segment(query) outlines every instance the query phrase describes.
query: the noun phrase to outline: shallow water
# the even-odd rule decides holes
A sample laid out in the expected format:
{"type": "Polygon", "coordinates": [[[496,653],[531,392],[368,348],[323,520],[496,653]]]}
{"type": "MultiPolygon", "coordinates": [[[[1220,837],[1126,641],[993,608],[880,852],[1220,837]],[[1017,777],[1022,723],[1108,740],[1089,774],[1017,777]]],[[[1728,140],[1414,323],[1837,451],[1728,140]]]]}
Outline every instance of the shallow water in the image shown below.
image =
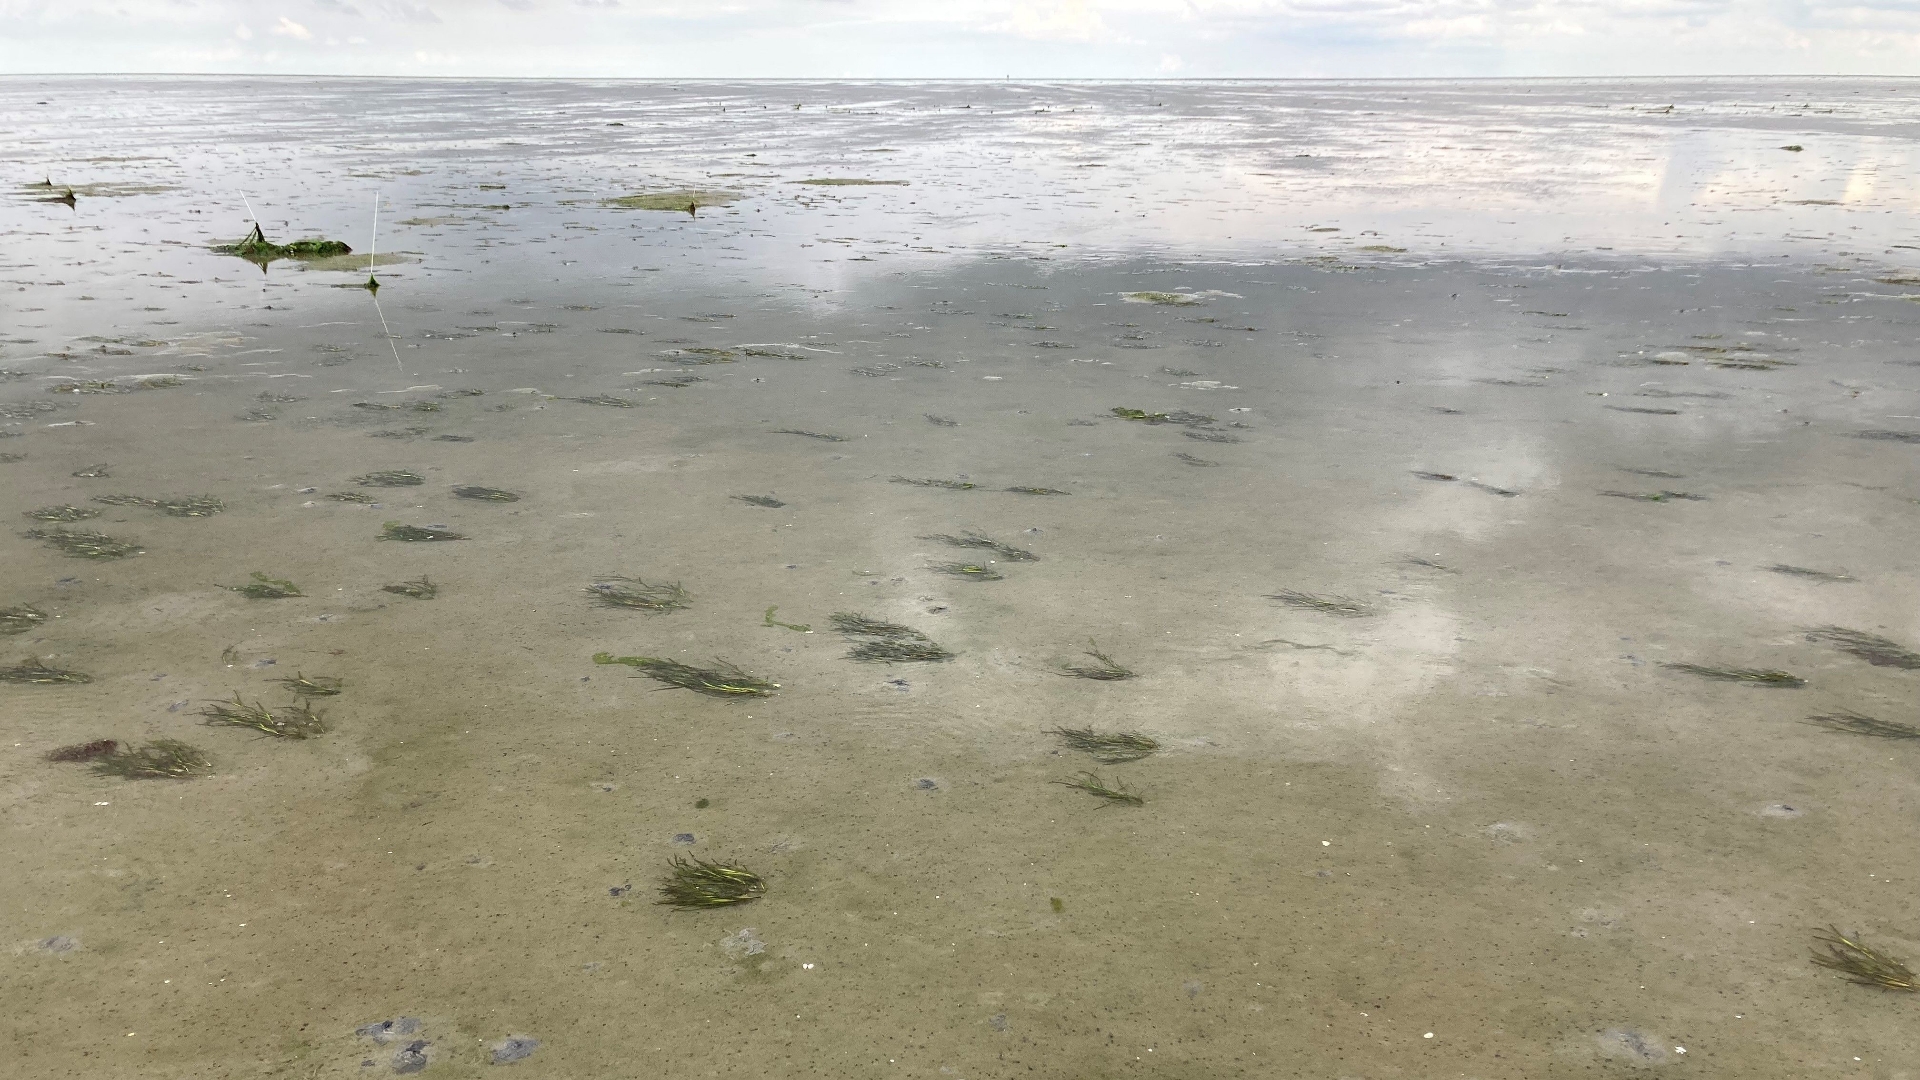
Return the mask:
{"type": "Polygon", "coordinates": [[[9,319],[0,350],[5,606],[32,605],[50,617],[0,647],[93,677],[86,685],[0,685],[6,1053],[26,1077],[463,1076],[505,1066],[541,1076],[1602,1076],[1690,1066],[1724,1076],[1909,1076],[1912,999],[1847,983],[1807,961],[1812,929],[1831,924],[1909,960],[1920,956],[1911,886],[1916,743],[1833,732],[1801,721],[1842,709],[1918,725],[1914,670],[1869,664],[1803,632],[1846,625],[1920,649],[1914,558],[1920,421],[1915,110],[1904,82],[1857,80],[1088,85],[692,84],[10,79],[0,82],[7,182],[55,182],[0,204],[9,319]],[[297,742],[202,724],[208,699],[284,700],[292,674],[342,678],[321,737],[297,742]],[[190,741],[214,762],[195,780],[120,781],[44,755],[99,738],[190,741]],[[767,878],[766,897],[739,908],[674,913],[651,902],[672,857],[735,859],[767,878]],[[365,254],[379,195],[378,276],[217,256],[256,211],[269,238],[338,237],[365,254]],[[732,662],[781,686],[767,699],[716,701],[591,661],[596,652],[732,662]],[[948,663],[855,664],[828,615],[855,610],[915,627],[958,655],[948,663]],[[93,562],[25,537],[28,510],[66,504],[144,554],[93,562]],[[1163,752],[1107,767],[1045,733],[1056,726],[1146,731],[1163,752]],[[617,575],[682,584],[691,606],[660,615],[599,605],[589,586],[617,575]],[[931,568],[988,554],[926,539],[973,530],[1035,554],[975,581],[931,568]],[[733,193],[692,216],[602,203],[662,189],[733,193]],[[1800,689],[1701,679],[1671,663],[1790,671],[1800,689]],[[1139,677],[1113,683],[1062,677],[1092,641],[1139,677]],[[1092,768],[1145,800],[1113,807],[1053,782],[1092,768]],[[382,542],[386,521],[457,531],[458,543],[382,542]],[[207,518],[94,498],[221,499],[207,518]],[[1290,590],[1359,602],[1352,618],[1271,599],[1290,590]],[[260,601],[231,590],[259,571],[305,594],[260,601]],[[351,478],[397,468],[425,484],[363,488],[351,478]],[[517,492],[515,503],[455,498],[463,484],[517,492]],[[1206,416],[1186,423],[1122,420],[1113,409],[1206,416]],[[382,591],[427,576],[432,600],[382,591]]]}

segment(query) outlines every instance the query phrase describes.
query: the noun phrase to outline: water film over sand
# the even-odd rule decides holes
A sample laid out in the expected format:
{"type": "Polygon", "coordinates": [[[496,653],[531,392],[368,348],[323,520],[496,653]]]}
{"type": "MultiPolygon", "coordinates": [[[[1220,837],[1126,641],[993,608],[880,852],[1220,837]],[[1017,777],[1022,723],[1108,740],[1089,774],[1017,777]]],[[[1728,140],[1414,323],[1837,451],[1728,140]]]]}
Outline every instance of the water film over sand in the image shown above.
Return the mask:
{"type": "Polygon", "coordinates": [[[24,1078],[526,1076],[1439,1077],[1902,1075],[1916,1054],[1914,820],[1920,752],[1920,355],[1919,117],[1905,84],[1864,80],[1088,85],[695,84],[3,79],[5,327],[0,349],[0,804],[6,1071],[24,1078]]]}

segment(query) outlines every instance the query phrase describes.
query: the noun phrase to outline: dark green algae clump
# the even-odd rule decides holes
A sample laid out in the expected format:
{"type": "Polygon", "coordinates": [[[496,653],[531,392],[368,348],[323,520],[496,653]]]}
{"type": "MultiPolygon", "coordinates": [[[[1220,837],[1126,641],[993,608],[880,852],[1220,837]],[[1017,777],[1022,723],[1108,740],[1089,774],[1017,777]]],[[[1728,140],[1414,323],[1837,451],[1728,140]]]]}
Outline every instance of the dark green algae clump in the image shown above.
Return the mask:
{"type": "Polygon", "coordinates": [[[213,249],[214,253],[239,257],[263,266],[271,262],[283,259],[317,259],[352,254],[352,249],[345,242],[316,238],[298,240],[285,244],[276,244],[266,239],[257,223],[244,239],[232,244],[216,245],[213,249]]]}

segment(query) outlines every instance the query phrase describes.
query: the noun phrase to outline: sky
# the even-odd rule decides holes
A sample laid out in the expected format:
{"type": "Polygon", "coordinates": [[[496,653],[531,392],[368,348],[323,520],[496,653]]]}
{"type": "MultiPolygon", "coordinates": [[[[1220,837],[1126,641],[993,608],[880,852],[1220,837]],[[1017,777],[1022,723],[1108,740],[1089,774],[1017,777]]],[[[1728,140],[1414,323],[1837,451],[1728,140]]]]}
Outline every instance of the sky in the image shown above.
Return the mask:
{"type": "Polygon", "coordinates": [[[1920,0],[1311,0],[283,0],[0,0],[0,73],[177,72],[423,76],[714,78],[1264,78],[1820,74],[1920,75],[1920,0]]]}

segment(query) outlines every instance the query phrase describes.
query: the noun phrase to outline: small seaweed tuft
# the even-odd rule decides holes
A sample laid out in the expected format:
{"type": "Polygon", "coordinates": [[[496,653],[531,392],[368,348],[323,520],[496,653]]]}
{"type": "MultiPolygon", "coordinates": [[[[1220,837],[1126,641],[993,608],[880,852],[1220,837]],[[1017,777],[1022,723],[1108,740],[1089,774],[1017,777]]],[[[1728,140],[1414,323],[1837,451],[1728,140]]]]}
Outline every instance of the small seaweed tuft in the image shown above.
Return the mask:
{"type": "Polygon", "coordinates": [[[1674,501],[1706,501],[1708,496],[1678,491],[1665,490],[1654,492],[1630,492],[1614,490],[1604,490],[1597,493],[1603,496],[1658,503],[1674,501]]]}
{"type": "Polygon", "coordinates": [[[1811,958],[1815,964],[1839,972],[1843,978],[1858,984],[1886,989],[1912,992],[1920,988],[1912,971],[1904,963],[1865,944],[1857,937],[1850,937],[1831,926],[1815,932],[1816,944],[1811,958]]]}
{"type": "Polygon", "coordinates": [[[1131,732],[1099,732],[1091,728],[1072,729],[1068,728],[1054,728],[1047,733],[1057,736],[1071,749],[1088,752],[1103,764],[1113,764],[1139,760],[1159,751],[1162,747],[1158,741],[1143,734],[1131,732]]]}
{"type": "Polygon", "coordinates": [[[25,516],[35,520],[53,523],[69,523],[93,518],[99,516],[101,511],[95,509],[68,505],[58,505],[39,508],[25,512],[25,516]]]}
{"type": "Polygon", "coordinates": [[[956,654],[939,645],[923,633],[910,627],[877,619],[860,613],[837,612],[829,615],[834,628],[853,641],[846,658],[856,661],[878,663],[918,662],[942,662],[953,658],[956,654]]]}
{"type": "Polygon", "coordinates": [[[1666,668],[1704,677],[1770,688],[1800,688],[1806,685],[1805,679],[1780,670],[1694,664],[1690,663],[1667,662],[1660,665],[1666,668]]]}
{"type": "Polygon", "coordinates": [[[96,773],[131,779],[186,779],[211,769],[211,759],[200,749],[182,741],[171,739],[158,739],[141,746],[112,751],[98,758],[92,767],[96,773]]]}
{"type": "Polygon", "coordinates": [[[708,861],[693,857],[676,857],[672,861],[666,878],[660,887],[661,898],[655,903],[683,910],[690,910],[729,906],[753,901],[762,897],[766,890],[765,882],[760,876],[742,867],[720,861],[708,861]]]}
{"type": "Polygon", "coordinates": [[[411,525],[390,521],[382,523],[382,535],[376,539],[406,542],[427,542],[468,540],[469,536],[444,529],[411,525]]]}
{"type": "Polygon", "coordinates": [[[781,508],[787,506],[784,502],[769,495],[732,495],[732,499],[751,505],[767,508],[781,508]]]}
{"type": "Polygon", "coordinates": [[[940,488],[952,490],[973,490],[978,486],[971,482],[950,480],[934,478],[914,478],[903,476],[895,476],[890,478],[890,482],[895,483],[921,487],[940,488]]]}
{"type": "Polygon", "coordinates": [[[297,672],[295,677],[275,679],[298,696],[309,697],[335,696],[342,692],[343,682],[340,678],[326,676],[306,677],[303,672],[297,672]]]}
{"type": "Polygon", "coordinates": [[[16,635],[25,633],[41,627],[48,618],[47,614],[29,605],[21,605],[0,609],[0,635],[16,635]]]}
{"type": "Polygon", "coordinates": [[[123,558],[143,553],[143,549],[133,542],[121,540],[96,531],[55,528],[51,529],[32,529],[22,534],[27,538],[40,540],[56,548],[69,557],[102,560],[123,558]]]}
{"type": "Polygon", "coordinates": [[[52,667],[37,658],[29,657],[17,665],[9,668],[0,668],[0,684],[25,685],[66,685],[90,683],[93,679],[85,673],[52,667]]]}
{"type": "Polygon", "coordinates": [[[452,494],[460,498],[478,501],[505,503],[518,502],[522,496],[510,491],[479,486],[460,486],[452,489],[452,494]]]}
{"type": "Polygon", "coordinates": [[[1117,778],[1110,784],[1094,772],[1087,771],[1072,778],[1052,781],[1056,784],[1079,790],[1103,800],[1102,806],[1117,805],[1143,806],[1144,800],[1141,796],[1131,793],[1121,781],[1117,778]]]}
{"type": "Polygon", "coordinates": [[[1805,722],[1836,732],[1895,739],[1920,739],[1920,727],[1894,721],[1882,720],[1844,709],[1833,712],[1808,716],[1805,722]]]}
{"type": "Polygon", "coordinates": [[[607,576],[588,584],[587,589],[600,603],[609,606],[663,613],[684,609],[690,606],[690,596],[679,583],[650,583],[641,579],[618,576],[607,576]]]}
{"type": "Polygon", "coordinates": [[[252,581],[247,584],[239,586],[222,586],[251,599],[276,599],[300,597],[306,596],[295,583],[285,579],[274,579],[261,572],[250,573],[252,581]]]}
{"type": "Polygon", "coordinates": [[[416,599],[433,599],[437,594],[439,586],[424,575],[422,578],[381,586],[383,591],[416,599]]]}
{"type": "Polygon", "coordinates": [[[918,538],[937,541],[954,547],[992,551],[1008,562],[1027,562],[1038,561],[1038,556],[1026,549],[1016,547],[996,541],[980,533],[970,531],[961,535],[941,534],[929,534],[918,538]]]}
{"type": "Polygon", "coordinates": [[[1136,673],[1113,659],[1098,648],[1096,643],[1090,641],[1085,654],[1094,661],[1090,664],[1066,664],[1056,673],[1065,676],[1100,681],[1120,681],[1136,677],[1136,673]]]}
{"type": "Polygon", "coordinates": [[[1843,572],[1832,572],[1780,563],[1770,565],[1764,568],[1768,571],[1790,576],[1795,576],[1828,583],[1854,583],[1857,579],[1843,572]]]}
{"type": "Polygon", "coordinates": [[[1346,596],[1313,594],[1294,590],[1283,590],[1274,594],[1266,594],[1265,598],[1277,600],[1294,607],[1344,617],[1366,617],[1378,613],[1373,606],[1363,601],[1346,596]]]}
{"type": "Polygon", "coordinates": [[[1890,639],[1858,630],[1836,626],[1823,626],[1805,630],[1806,637],[1812,641],[1829,643],[1842,651],[1868,662],[1874,666],[1891,667],[1907,670],[1920,670],[1920,655],[1890,639]]]}
{"type": "Polygon", "coordinates": [[[170,516],[183,517],[210,517],[222,512],[226,507],[223,501],[211,496],[164,498],[151,498],[126,494],[115,495],[93,496],[92,501],[114,506],[139,506],[144,508],[161,510],[170,516]]]}
{"type": "Polygon", "coordinates": [[[270,709],[259,702],[248,704],[236,693],[231,701],[222,700],[210,702],[200,713],[209,725],[226,725],[248,728],[278,738],[305,739],[322,734],[327,730],[321,716],[304,703],[296,703],[279,710],[270,709]]]}
{"type": "Polygon", "coordinates": [[[969,563],[954,562],[929,565],[926,569],[969,580],[984,581],[993,581],[1004,580],[1003,576],[990,567],[969,563]]]}
{"type": "Polygon", "coordinates": [[[403,487],[424,485],[426,481],[425,477],[409,470],[385,470],[372,472],[351,479],[360,486],[377,487],[403,487]]]}
{"type": "Polygon", "coordinates": [[[702,668],[669,659],[645,657],[617,657],[605,652],[592,656],[595,664],[617,664],[635,667],[648,676],[665,684],[665,688],[680,688],[721,698],[768,697],[779,688],[779,684],[754,676],[729,663],[717,661],[710,668],[702,668]]]}

